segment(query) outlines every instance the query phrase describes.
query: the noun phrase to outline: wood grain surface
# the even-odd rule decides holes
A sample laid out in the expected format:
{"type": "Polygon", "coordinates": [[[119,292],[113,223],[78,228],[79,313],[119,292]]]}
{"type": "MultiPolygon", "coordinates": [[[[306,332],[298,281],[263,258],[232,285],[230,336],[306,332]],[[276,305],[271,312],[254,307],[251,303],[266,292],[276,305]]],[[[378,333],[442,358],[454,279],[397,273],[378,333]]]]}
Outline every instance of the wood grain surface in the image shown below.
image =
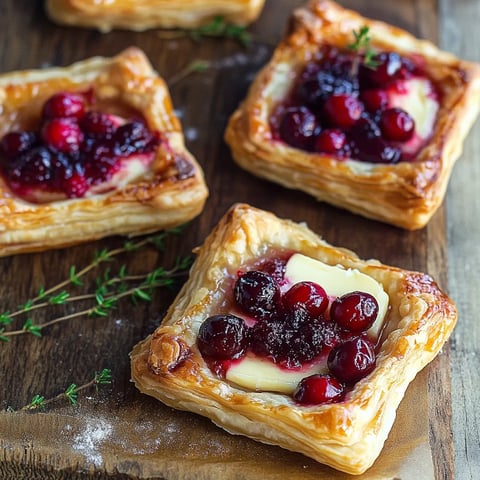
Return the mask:
{"type": "MultiPolygon", "coordinates": [[[[126,263],[133,272],[144,272],[161,265],[170,266],[178,255],[186,255],[201,242],[225,211],[235,202],[246,202],[284,217],[306,222],[330,243],[352,249],[364,258],[378,258],[381,262],[430,273],[455,298],[461,316],[451,343],[428,368],[430,441],[434,455],[435,479],[480,479],[479,425],[480,379],[478,364],[480,327],[474,316],[478,291],[480,264],[477,184],[480,180],[478,126],[466,142],[464,154],[455,170],[447,201],[424,230],[409,233],[314,201],[311,197],[262,181],[237,168],[222,137],[227,119],[244,96],[254,74],[267,60],[282,35],[291,10],[304,2],[299,0],[268,0],[260,20],[250,28],[255,42],[247,49],[233,41],[209,39],[196,43],[187,38],[167,39],[157,30],[142,33],[116,31],[104,35],[91,30],[55,26],[45,17],[41,0],[1,0],[0,5],[0,72],[70,63],[94,55],[110,56],[133,44],[143,49],[166,82],[192,61],[200,59],[212,62],[212,68],[172,85],[170,90],[187,138],[187,145],[204,169],[211,194],[203,213],[188,226],[181,236],[169,238],[164,254],[150,248],[123,256],[115,265],[126,263]]],[[[72,383],[83,384],[102,368],[112,368],[113,383],[94,395],[92,390],[80,396],[77,408],[55,403],[44,413],[0,413],[0,479],[27,478],[141,478],[149,475],[152,458],[145,446],[144,461],[109,465],[83,473],[82,458],[98,454],[95,444],[78,441],[82,429],[94,428],[93,435],[107,434],[111,425],[101,423],[107,412],[126,428],[140,424],[146,430],[134,432],[136,441],[155,442],[172,455],[164,466],[165,478],[209,478],[209,472],[222,472],[221,460],[229,448],[246,449],[252,460],[260,464],[257,478],[281,478],[268,475],[279,454],[290,462],[285,474],[292,478],[314,478],[314,465],[300,456],[225,434],[205,420],[185,413],[181,420],[191,426],[188,431],[175,431],[169,419],[179,415],[137,392],[129,380],[129,353],[132,346],[156,328],[177,290],[157,290],[151,303],[123,303],[106,319],[83,318],[48,328],[41,339],[23,334],[0,346],[0,366],[3,388],[0,392],[0,408],[21,408],[37,393],[52,398],[72,383]],[[214,439],[208,445],[210,454],[219,458],[216,470],[206,470],[200,460],[205,438],[214,439]],[[164,439],[151,439],[147,426],[154,420],[165,422],[164,439]],[[50,448],[35,448],[43,440],[50,448]],[[64,438],[74,438],[71,445],[64,438]],[[64,435],[69,429],[76,434],[64,435]]],[[[470,60],[480,60],[479,41],[480,6],[469,0],[404,0],[345,0],[340,3],[440,43],[442,47],[470,60]]],[[[68,277],[70,265],[85,266],[99,249],[119,247],[124,239],[111,238],[67,249],[0,259],[0,311],[10,311],[36,294],[40,286],[48,287],[68,277]]],[[[46,321],[58,313],[69,313],[89,306],[83,303],[35,312],[35,322],[46,321]]],[[[243,478],[238,464],[234,476],[227,473],[210,478],[243,478]]],[[[122,445],[116,445],[112,458],[119,454],[122,445]]]]}
{"type": "MultiPolygon", "coordinates": [[[[447,222],[448,281],[450,294],[456,301],[459,314],[459,320],[451,340],[451,355],[450,360],[452,376],[451,384],[453,413],[453,431],[456,479],[480,479],[480,324],[476,315],[480,280],[480,225],[478,221],[480,208],[480,199],[478,195],[478,187],[480,179],[480,166],[478,159],[480,148],[480,126],[478,121],[466,142],[462,160],[458,163],[451,181],[446,200],[447,222]]],[[[464,58],[476,61],[480,61],[480,54],[477,47],[480,41],[480,32],[478,27],[480,20],[480,5],[476,2],[465,1],[441,0],[439,4],[441,34],[440,38],[441,46],[464,58]]]]}

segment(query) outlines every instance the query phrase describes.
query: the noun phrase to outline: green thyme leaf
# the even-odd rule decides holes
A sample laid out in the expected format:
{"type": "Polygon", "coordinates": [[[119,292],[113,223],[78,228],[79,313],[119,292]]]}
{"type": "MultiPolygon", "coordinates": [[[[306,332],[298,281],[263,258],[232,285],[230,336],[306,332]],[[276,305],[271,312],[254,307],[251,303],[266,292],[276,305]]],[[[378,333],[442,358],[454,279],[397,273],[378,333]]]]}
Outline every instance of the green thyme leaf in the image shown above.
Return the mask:
{"type": "Polygon", "coordinates": [[[364,55],[363,61],[364,65],[370,68],[375,68],[381,63],[374,59],[376,52],[371,48],[370,41],[371,43],[370,28],[364,24],[357,33],[354,29],[353,33],[355,40],[352,44],[348,45],[348,48],[360,54],[364,55]]]}
{"type": "Polygon", "coordinates": [[[76,286],[82,286],[83,284],[79,277],[76,273],[76,269],[75,265],[72,265],[69,270],[69,275],[70,283],[71,283],[76,286]]]}
{"type": "Polygon", "coordinates": [[[65,304],[70,296],[70,294],[66,291],[65,291],[60,292],[60,293],[49,298],[48,302],[52,305],[58,305],[65,304]]]}
{"type": "Polygon", "coordinates": [[[216,16],[210,23],[201,26],[188,32],[187,32],[192,39],[197,42],[206,37],[223,37],[235,40],[237,41],[245,47],[248,47],[251,41],[251,37],[244,26],[239,26],[230,24],[225,21],[224,17],[220,16],[216,16]]]}
{"type": "Polygon", "coordinates": [[[103,370],[95,374],[94,381],[97,385],[110,384],[112,380],[112,373],[110,369],[103,369],[103,370]]]}
{"type": "Polygon", "coordinates": [[[1,314],[0,315],[0,324],[5,325],[5,326],[10,324],[13,322],[13,318],[11,316],[9,312],[5,312],[1,314]]]}
{"type": "Polygon", "coordinates": [[[45,401],[45,397],[40,395],[35,395],[30,402],[30,404],[26,407],[29,409],[35,409],[40,408],[41,410],[45,410],[45,405],[46,405],[45,401]]]}
{"type": "Polygon", "coordinates": [[[69,401],[71,405],[77,405],[78,393],[76,384],[72,383],[65,391],[64,394],[65,396],[69,401]]]}
{"type": "Polygon", "coordinates": [[[25,322],[22,327],[22,331],[23,330],[37,337],[41,337],[42,335],[41,333],[42,327],[41,325],[37,325],[33,324],[33,320],[31,318],[27,318],[25,322]]]}

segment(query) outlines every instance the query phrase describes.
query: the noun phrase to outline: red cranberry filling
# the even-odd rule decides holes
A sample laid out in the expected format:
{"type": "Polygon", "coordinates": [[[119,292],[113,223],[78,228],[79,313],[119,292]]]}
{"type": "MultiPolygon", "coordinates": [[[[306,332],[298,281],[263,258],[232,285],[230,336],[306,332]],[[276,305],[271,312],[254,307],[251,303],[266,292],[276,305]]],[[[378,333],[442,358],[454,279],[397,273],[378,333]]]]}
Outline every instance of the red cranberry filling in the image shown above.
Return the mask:
{"type": "Polygon", "coordinates": [[[301,380],[297,388],[293,394],[293,398],[299,403],[305,405],[312,405],[336,402],[337,401],[341,400],[345,389],[344,385],[331,375],[325,374],[324,375],[316,374],[305,378],[301,380]]]}
{"type": "Polygon", "coordinates": [[[327,322],[322,318],[310,318],[305,310],[297,310],[275,318],[256,322],[252,328],[250,344],[251,351],[258,356],[269,358],[276,363],[288,368],[300,367],[305,363],[310,361],[322,354],[327,352],[341,340],[342,333],[338,327],[331,322],[327,322]]]}
{"type": "Polygon", "coordinates": [[[150,131],[143,120],[126,120],[100,111],[92,110],[91,95],[78,93],[60,92],[49,98],[44,104],[38,132],[24,131],[15,131],[4,135],[0,142],[0,170],[12,190],[19,196],[32,201],[40,201],[34,192],[40,191],[72,198],[84,196],[91,187],[109,181],[122,167],[124,161],[131,157],[143,158],[146,162],[150,161],[154,152],[160,143],[160,133],[150,131]]]}
{"type": "Polygon", "coordinates": [[[290,311],[295,312],[298,310],[305,310],[311,318],[320,318],[327,308],[329,303],[327,294],[323,288],[314,282],[305,281],[294,285],[285,293],[283,301],[284,304],[290,311]]]}
{"type": "Polygon", "coordinates": [[[396,108],[392,108],[385,110],[381,113],[380,122],[380,127],[383,135],[386,139],[394,141],[403,142],[410,140],[413,135],[415,126],[414,121],[410,115],[402,109],[396,108]]]}
{"type": "Polygon", "coordinates": [[[288,108],[283,115],[279,126],[281,137],[289,144],[297,148],[309,150],[316,133],[317,123],[315,116],[304,106],[288,108]]]}
{"type": "Polygon", "coordinates": [[[361,337],[357,337],[346,341],[334,347],[330,353],[328,359],[328,367],[332,374],[341,381],[347,383],[355,383],[373,370],[376,362],[376,358],[373,344],[367,338],[361,337]]]}
{"type": "Polygon", "coordinates": [[[276,311],[280,297],[280,287],[270,274],[260,271],[251,271],[245,273],[239,277],[235,285],[234,292],[236,302],[244,311],[254,316],[261,318],[271,317],[276,311]]]}
{"type": "Polygon", "coordinates": [[[320,132],[315,141],[315,151],[327,153],[340,155],[340,154],[346,145],[346,136],[341,130],[337,129],[327,129],[320,132]]]}
{"type": "Polygon", "coordinates": [[[302,379],[292,397],[300,404],[308,405],[341,401],[346,391],[346,385],[350,387],[373,370],[376,360],[374,345],[366,333],[376,320],[379,312],[378,302],[371,294],[355,291],[336,298],[330,297],[323,287],[314,282],[304,281],[290,286],[284,277],[285,260],[276,259],[258,264],[253,271],[239,272],[233,290],[233,304],[230,311],[237,309],[246,315],[245,319],[231,313],[211,316],[204,321],[198,333],[197,346],[215,373],[224,376],[228,366],[225,361],[241,359],[246,354],[269,360],[285,369],[298,369],[318,359],[327,359],[328,374],[316,374],[302,379]]]}
{"type": "Polygon", "coordinates": [[[370,294],[363,292],[351,292],[335,299],[331,306],[330,314],[333,320],[341,327],[346,330],[357,333],[367,330],[372,326],[377,317],[379,309],[377,300],[370,294]]]}
{"type": "Polygon", "coordinates": [[[364,108],[362,103],[355,96],[344,94],[334,94],[325,100],[323,110],[324,108],[325,117],[333,126],[347,129],[355,124],[361,117],[364,108]]]}
{"type": "Polygon", "coordinates": [[[85,103],[82,95],[66,92],[59,92],[48,99],[44,105],[43,112],[43,118],[69,118],[73,117],[79,119],[83,117],[85,110],[85,103]]]}
{"type": "MultiPolygon", "coordinates": [[[[329,48],[323,48],[321,61],[306,64],[288,99],[279,106],[271,117],[271,125],[274,137],[294,147],[310,152],[324,153],[335,156],[339,159],[349,157],[365,162],[394,164],[403,161],[414,159],[416,153],[402,147],[415,135],[415,121],[404,109],[389,107],[389,92],[397,91],[405,80],[417,78],[426,79],[425,73],[420,66],[394,52],[381,52],[373,58],[375,67],[364,65],[362,57],[356,53],[329,48]]],[[[417,150],[427,141],[423,138],[417,150]]],[[[432,97],[437,98],[437,92],[432,92],[432,97]]]]}
{"type": "Polygon", "coordinates": [[[208,318],[201,326],[198,334],[197,343],[202,355],[214,357],[218,359],[231,359],[239,357],[245,352],[247,345],[247,328],[243,319],[233,315],[217,315],[208,318]]]}

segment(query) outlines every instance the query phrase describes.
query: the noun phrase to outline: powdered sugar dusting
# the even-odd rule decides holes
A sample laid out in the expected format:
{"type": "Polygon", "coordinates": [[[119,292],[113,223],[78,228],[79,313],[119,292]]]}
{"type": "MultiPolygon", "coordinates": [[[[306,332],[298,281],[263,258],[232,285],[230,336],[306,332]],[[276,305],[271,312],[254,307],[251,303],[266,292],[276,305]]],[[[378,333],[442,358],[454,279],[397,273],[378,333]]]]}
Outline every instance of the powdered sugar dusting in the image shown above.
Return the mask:
{"type": "Polygon", "coordinates": [[[74,437],[73,449],[84,456],[88,462],[96,466],[101,466],[103,462],[103,458],[99,450],[101,449],[103,442],[108,440],[112,433],[113,429],[112,425],[100,418],[92,418],[87,420],[86,428],[74,437]]]}
{"type": "Polygon", "coordinates": [[[199,135],[198,129],[193,127],[188,127],[184,129],[184,134],[187,141],[194,141],[198,139],[199,135]]]}

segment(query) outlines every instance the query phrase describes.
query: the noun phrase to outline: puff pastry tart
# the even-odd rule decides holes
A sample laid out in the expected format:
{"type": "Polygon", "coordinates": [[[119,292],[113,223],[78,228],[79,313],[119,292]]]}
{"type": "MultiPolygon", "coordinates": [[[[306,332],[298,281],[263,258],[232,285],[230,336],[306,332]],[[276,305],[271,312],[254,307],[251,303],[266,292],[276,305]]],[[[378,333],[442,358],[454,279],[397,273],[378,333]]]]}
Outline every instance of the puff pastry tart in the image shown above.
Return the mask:
{"type": "Polygon", "coordinates": [[[301,453],[344,472],[360,474],[370,467],[379,454],[395,418],[397,408],[409,383],[422,368],[433,359],[449,336],[456,322],[456,307],[429,276],[384,265],[375,260],[362,261],[353,252],[329,245],[306,227],[239,203],[227,213],[200,248],[189,278],[157,330],[131,352],[132,378],[140,390],[175,408],[200,413],[228,431],[301,453]]]}
{"type": "Polygon", "coordinates": [[[418,229],[426,224],[443,200],[453,165],[461,154],[463,141],[478,113],[480,94],[480,67],[442,51],[427,41],[416,39],[407,32],[381,22],[367,19],[330,1],[314,0],[293,13],[289,31],[251,87],[247,97],[230,119],[226,132],[226,140],[237,163],[254,174],[290,188],[302,190],[321,200],[362,215],[408,229],[418,229]]]}
{"type": "Polygon", "coordinates": [[[153,70],[145,55],[136,48],[130,48],[112,58],[92,58],[67,67],[9,73],[0,77],[0,255],[34,251],[74,244],[115,234],[139,234],[171,227],[191,219],[201,212],[207,196],[207,190],[200,166],[186,149],[180,123],[175,116],[166,84],[153,70]]]}
{"type": "Polygon", "coordinates": [[[46,0],[46,11],[50,18],[56,22],[62,24],[96,28],[103,32],[107,32],[114,28],[119,28],[140,31],[158,27],[165,28],[196,28],[211,21],[217,16],[221,16],[228,22],[239,25],[246,25],[256,20],[262,10],[265,0],[116,0],[46,0]]]}

